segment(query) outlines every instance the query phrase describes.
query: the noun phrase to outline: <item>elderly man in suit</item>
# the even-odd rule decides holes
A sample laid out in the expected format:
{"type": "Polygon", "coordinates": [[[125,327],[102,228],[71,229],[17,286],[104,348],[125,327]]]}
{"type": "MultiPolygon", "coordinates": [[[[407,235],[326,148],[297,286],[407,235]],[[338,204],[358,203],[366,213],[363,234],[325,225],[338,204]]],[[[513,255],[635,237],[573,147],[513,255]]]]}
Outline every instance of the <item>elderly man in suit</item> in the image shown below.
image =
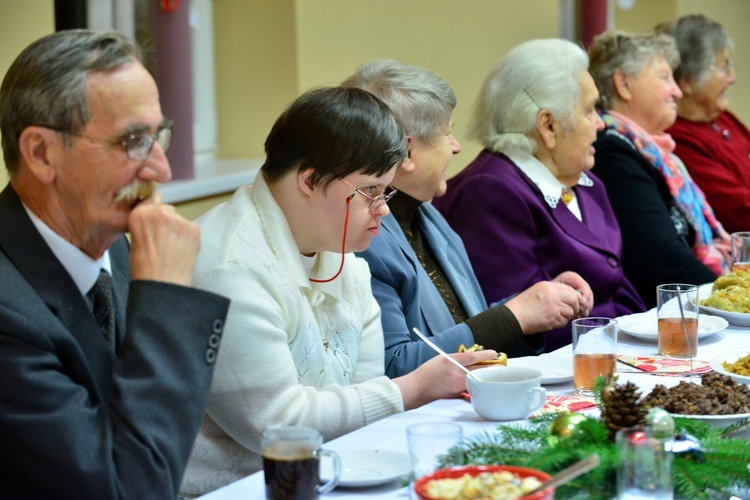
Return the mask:
{"type": "Polygon", "coordinates": [[[165,154],[171,135],[171,123],[162,116],[156,84],[142,64],[137,46],[119,34],[82,31],[61,31],[30,44],[11,65],[0,89],[0,110],[3,153],[11,181],[0,195],[0,437],[0,492],[9,498],[174,498],[203,414],[229,300],[188,286],[199,245],[198,226],[182,218],[154,192],[155,183],[169,181],[171,174],[165,154]]]}

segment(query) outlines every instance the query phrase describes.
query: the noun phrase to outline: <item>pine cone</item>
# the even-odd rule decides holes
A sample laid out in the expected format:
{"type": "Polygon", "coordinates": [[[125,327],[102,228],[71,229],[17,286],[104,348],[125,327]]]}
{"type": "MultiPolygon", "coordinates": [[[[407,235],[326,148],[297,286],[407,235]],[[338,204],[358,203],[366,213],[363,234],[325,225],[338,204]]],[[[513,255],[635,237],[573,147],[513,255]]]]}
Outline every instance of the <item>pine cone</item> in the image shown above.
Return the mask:
{"type": "Polygon", "coordinates": [[[619,429],[632,427],[641,424],[648,410],[638,401],[640,397],[640,392],[637,386],[629,381],[625,385],[616,385],[607,387],[602,390],[601,395],[602,404],[601,409],[601,414],[604,422],[609,431],[613,439],[616,433],[619,429]]]}

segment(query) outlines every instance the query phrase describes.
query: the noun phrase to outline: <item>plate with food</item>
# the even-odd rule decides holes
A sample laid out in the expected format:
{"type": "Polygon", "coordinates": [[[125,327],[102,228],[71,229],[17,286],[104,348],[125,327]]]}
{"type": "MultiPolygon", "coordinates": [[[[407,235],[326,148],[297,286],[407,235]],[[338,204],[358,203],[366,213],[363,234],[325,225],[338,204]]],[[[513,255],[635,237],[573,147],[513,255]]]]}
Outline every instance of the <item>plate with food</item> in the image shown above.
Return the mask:
{"type": "Polygon", "coordinates": [[[699,289],[699,305],[701,312],[721,317],[725,319],[732,324],[740,326],[750,326],[750,271],[736,271],[718,278],[714,283],[704,284],[699,289]]]}
{"type": "MultiPolygon", "coordinates": [[[[341,461],[341,476],[337,486],[348,487],[367,487],[386,483],[397,480],[409,474],[411,470],[410,459],[407,453],[373,449],[345,449],[336,451],[341,461]]],[[[327,481],[333,474],[332,465],[329,460],[322,460],[320,476],[322,480],[327,481]]]]}
{"type": "Polygon", "coordinates": [[[640,401],[645,407],[661,407],[667,411],[675,417],[699,420],[717,428],[725,428],[742,420],[750,418],[750,386],[737,382],[728,376],[717,372],[712,372],[701,375],[700,383],[684,380],[677,385],[667,388],[663,385],[658,385],[640,401]]]}
{"type": "MultiPolygon", "coordinates": [[[[617,324],[619,331],[626,333],[628,335],[639,339],[648,342],[656,343],[658,341],[657,322],[657,315],[655,307],[647,312],[631,314],[617,318],[617,324]]],[[[728,321],[722,317],[705,314],[699,314],[699,323],[697,336],[699,340],[706,337],[716,334],[725,329],[728,325],[728,321]]]]}
{"type": "Polygon", "coordinates": [[[554,486],[530,495],[523,496],[538,486],[544,481],[552,478],[548,473],[539,470],[522,467],[506,465],[480,465],[478,466],[463,466],[441,469],[420,478],[414,483],[414,489],[420,500],[449,500],[459,498],[490,498],[489,491],[496,493],[492,498],[520,498],[524,500],[550,500],[554,498],[554,486]]]}
{"type": "Polygon", "coordinates": [[[747,351],[743,352],[733,352],[720,355],[714,358],[710,362],[710,366],[714,371],[728,376],[738,382],[746,384],[750,384],[750,352],[747,351]]]}
{"type": "Polygon", "coordinates": [[[572,359],[549,355],[542,355],[538,356],[531,356],[515,358],[510,358],[506,361],[508,366],[516,366],[532,368],[542,371],[542,377],[541,381],[542,385],[550,385],[568,382],[573,379],[573,374],[572,359]]]}

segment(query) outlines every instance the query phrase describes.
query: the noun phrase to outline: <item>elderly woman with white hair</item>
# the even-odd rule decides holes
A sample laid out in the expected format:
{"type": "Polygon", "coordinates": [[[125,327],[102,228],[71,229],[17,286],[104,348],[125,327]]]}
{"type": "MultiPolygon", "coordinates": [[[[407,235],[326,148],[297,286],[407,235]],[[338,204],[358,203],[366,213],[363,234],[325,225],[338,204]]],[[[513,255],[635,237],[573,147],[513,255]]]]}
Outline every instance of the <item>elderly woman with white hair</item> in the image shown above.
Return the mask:
{"type": "Polygon", "coordinates": [[[595,172],[605,184],[611,204],[620,224],[623,237],[623,264],[626,274],[649,307],[656,305],[655,286],[664,283],[688,283],[698,285],[713,281],[727,269],[728,236],[714,215],[702,192],[690,176],[680,158],[674,154],[675,142],[665,131],[675,122],[678,101],[683,94],[673,78],[673,69],[680,61],[673,37],[662,34],[635,34],[618,31],[608,31],[596,38],[589,49],[592,75],[600,92],[600,114],[607,127],[597,135],[595,172]]]}
{"type": "MultiPolygon", "coordinates": [[[[618,224],[601,181],[587,172],[594,163],[593,143],[603,124],[596,113],[597,89],[587,70],[589,57],[578,45],[559,39],[545,39],[526,42],[512,49],[490,72],[482,88],[473,117],[472,134],[485,148],[470,165],[448,182],[447,194],[434,202],[463,240],[487,301],[494,302],[567,270],[576,272],[590,285],[595,299],[591,316],[613,317],[644,310],[644,305],[624,275],[620,260],[622,242],[618,224]]],[[[545,333],[545,351],[553,350],[570,342],[570,326],[545,333]]]]}

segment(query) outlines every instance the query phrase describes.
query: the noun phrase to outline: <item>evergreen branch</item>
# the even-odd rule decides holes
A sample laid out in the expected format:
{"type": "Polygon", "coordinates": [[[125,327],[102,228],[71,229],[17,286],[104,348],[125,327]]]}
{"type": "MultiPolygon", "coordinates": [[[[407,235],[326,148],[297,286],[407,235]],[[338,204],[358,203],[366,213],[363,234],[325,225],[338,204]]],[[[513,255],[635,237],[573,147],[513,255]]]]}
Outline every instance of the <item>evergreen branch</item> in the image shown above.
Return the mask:
{"type": "MultiPolygon", "coordinates": [[[[557,489],[557,498],[584,499],[612,498],[615,494],[616,472],[619,462],[615,445],[604,422],[598,418],[589,418],[579,423],[571,436],[558,441],[557,446],[549,443],[550,424],[559,415],[545,414],[524,424],[501,425],[495,431],[484,432],[462,442],[447,455],[443,466],[494,464],[506,464],[534,468],[553,474],[594,453],[600,455],[600,465],[585,475],[557,489]]],[[[749,425],[745,422],[727,429],[716,429],[706,423],[692,419],[675,417],[676,433],[692,435],[700,441],[703,450],[698,453],[680,453],[675,455],[673,463],[673,482],[677,498],[709,499],[720,496],[724,498],[741,490],[750,489],[750,473],[747,466],[750,461],[750,441],[737,437],[731,437],[730,433],[749,425]]]]}

